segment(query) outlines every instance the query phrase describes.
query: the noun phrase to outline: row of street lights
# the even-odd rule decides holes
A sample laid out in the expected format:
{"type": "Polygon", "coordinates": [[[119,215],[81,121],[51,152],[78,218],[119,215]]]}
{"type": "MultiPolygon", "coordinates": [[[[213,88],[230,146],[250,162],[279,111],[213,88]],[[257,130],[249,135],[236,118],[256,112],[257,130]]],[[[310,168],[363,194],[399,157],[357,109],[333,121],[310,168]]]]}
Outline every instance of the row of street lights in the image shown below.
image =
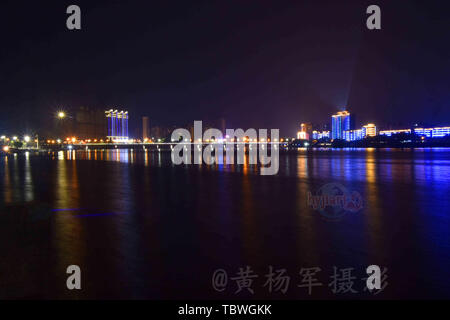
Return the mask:
{"type": "MultiPolygon", "coordinates": [[[[0,139],[4,141],[19,141],[19,138],[17,136],[13,136],[11,139],[5,136],[1,136],[0,139]]],[[[29,142],[31,141],[31,137],[27,135],[26,136],[25,135],[23,139],[25,142],[29,142]]]]}
{"type": "MultiPolygon", "coordinates": [[[[20,140],[18,136],[13,136],[10,138],[4,135],[3,135],[1,136],[0,137],[1,142],[3,145],[3,151],[8,152],[10,147],[10,146],[6,144],[20,142],[20,140]]],[[[58,119],[62,120],[68,117],[64,111],[58,111],[56,115],[58,119]]],[[[25,144],[31,143],[32,139],[29,135],[25,135],[22,140],[25,144]]],[[[39,138],[37,134],[35,140],[36,144],[36,148],[39,149],[39,138]]]]}
{"type": "MultiPolygon", "coordinates": [[[[18,136],[14,136],[10,138],[3,135],[3,136],[0,137],[1,143],[4,145],[3,149],[5,152],[5,148],[9,150],[9,148],[8,144],[10,144],[10,143],[14,145],[17,142],[23,141],[26,144],[30,143],[32,140],[32,139],[29,135],[25,135],[21,141],[18,136]]],[[[37,150],[39,147],[39,139],[37,135],[35,140],[37,150]]]]}

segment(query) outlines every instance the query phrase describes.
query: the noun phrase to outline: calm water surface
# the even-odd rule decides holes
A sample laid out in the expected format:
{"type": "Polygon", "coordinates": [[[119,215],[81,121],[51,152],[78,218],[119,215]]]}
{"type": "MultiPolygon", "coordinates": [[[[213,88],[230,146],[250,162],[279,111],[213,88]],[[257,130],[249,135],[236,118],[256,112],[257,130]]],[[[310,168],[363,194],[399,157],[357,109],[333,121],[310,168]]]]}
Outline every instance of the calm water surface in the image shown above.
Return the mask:
{"type": "Polygon", "coordinates": [[[0,157],[0,298],[91,299],[192,299],[251,298],[286,299],[379,298],[383,299],[426,298],[450,298],[450,150],[443,149],[423,150],[305,150],[280,156],[280,173],[275,176],[260,176],[258,166],[172,166],[169,153],[120,150],[63,152],[40,155],[32,154],[0,157]],[[350,190],[361,193],[365,207],[357,213],[350,213],[336,221],[329,221],[308,205],[307,195],[328,183],[340,183],[350,190]],[[246,291],[236,294],[236,283],[230,280],[225,291],[217,292],[212,288],[211,277],[216,269],[225,269],[231,279],[240,268],[249,265],[259,276],[252,285],[254,296],[246,291]],[[374,263],[388,268],[388,286],[377,297],[362,291],[364,268],[374,263]],[[354,268],[356,294],[333,294],[328,287],[334,266],[341,268],[354,268]],[[286,269],[291,278],[290,288],[286,294],[270,292],[263,286],[269,266],[286,269]],[[311,297],[304,288],[298,288],[301,278],[298,273],[302,267],[320,267],[323,271],[316,276],[324,286],[314,288],[311,297]],[[66,290],[66,267],[74,263],[82,268],[82,290],[75,292],[66,290]]]}

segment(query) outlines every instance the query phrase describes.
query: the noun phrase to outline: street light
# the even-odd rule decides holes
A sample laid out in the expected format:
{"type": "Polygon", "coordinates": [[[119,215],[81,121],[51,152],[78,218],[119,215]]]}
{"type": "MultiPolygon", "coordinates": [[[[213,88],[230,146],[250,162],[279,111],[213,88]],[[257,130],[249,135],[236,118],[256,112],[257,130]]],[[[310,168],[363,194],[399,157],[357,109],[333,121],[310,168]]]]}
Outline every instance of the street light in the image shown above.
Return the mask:
{"type": "Polygon", "coordinates": [[[62,119],[66,117],[66,116],[65,112],[61,111],[57,113],[57,115],[59,119],[62,119]]]}
{"type": "Polygon", "coordinates": [[[24,140],[26,143],[30,142],[31,138],[29,136],[25,136],[24,139],[24,140]]]}

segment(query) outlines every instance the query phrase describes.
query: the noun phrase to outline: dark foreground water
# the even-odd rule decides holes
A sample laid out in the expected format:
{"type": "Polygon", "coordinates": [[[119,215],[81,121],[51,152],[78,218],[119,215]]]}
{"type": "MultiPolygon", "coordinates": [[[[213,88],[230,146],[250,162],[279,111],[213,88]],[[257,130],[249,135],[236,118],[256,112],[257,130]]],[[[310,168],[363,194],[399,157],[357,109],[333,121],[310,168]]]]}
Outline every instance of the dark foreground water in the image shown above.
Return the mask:
{"type": "MultiPolygon", "coordinates": [[[[165,299],[228,298],[308,299],[357,298],[394,299],[415,298],[450,298],[450,149],[428,150],[316,150],[280,155],[280,173],[275,176],[260,176],[257,166],[172,166],[169,153],[120,151],[55,153],[46,155],[12,155],[0,158],[0,298],[108,299],[113,298],[165,299]],[[320,187],[329,183],[338,183],[359,194],[363,201],[363,209],[332,220],[323,216],[308,203],[308,193],[316,194],[320,187]],[[366,267],[373,263],[387,269],[387,287],[377,296],[363,291],[366,267]],[[332,293],[334,266],[340,269],[351,268],[352,290],[358,293],[332,293]],[[270,265],[276,270],[285,268],[290,281],[286,293],[265,286],[270,265]],[[82,269],[82,291],[69,291],[66,287],[66,267],[77,264],[82,269]],[[309,296],[299,273],[301,268],[322,268],[314,277],[316,285],[309,296]],[[252,282],[236,280],[237,272],[249,265],[257,276],[252,282]],[[224,269],[228,274],[228,282],[218,281],[213,287],[212,276],[217,269],[224,269]],[[252,295],[244,284],[251,284],[252,295]],[[245,286],[238,294],[238,284],[245,286]]],[[[337,286],[342,291],[349,286],[337,286]]]]}

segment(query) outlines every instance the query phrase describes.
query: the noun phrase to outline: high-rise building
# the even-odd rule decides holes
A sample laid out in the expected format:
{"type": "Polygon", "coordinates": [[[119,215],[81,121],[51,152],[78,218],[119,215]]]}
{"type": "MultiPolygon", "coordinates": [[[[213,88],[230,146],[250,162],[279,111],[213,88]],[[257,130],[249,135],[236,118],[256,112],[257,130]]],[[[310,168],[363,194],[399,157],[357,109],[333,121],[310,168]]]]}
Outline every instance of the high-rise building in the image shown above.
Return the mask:
{"type": "Polygon", "coordinates": [[[112,110],[105,111],[108,127],[108,133],[107,137],[111,140],[117,142],[123,142],[128,140],[128,111],[121,111],[110,109],[112,110]]]}
{"type": "Polygon", "coordinates": [[[70,108],[64,112],[61,113],[64,115],[55,120],[55,126],[54,131],[49,134],[49,136],[63,138],[73,137],[79,139],[104,139],[107,135],[107,127],[103,109],[92,108],[84,106],[70,108]]]}
{"type": "Polygon", "coordinates": [[[313,127],[311,123],[302,123],[301,126],[301,128],[297,135],[298,140],[299,139],[308,140],[312,137],[312,129],[313,127]]]}
{"type": "Polygon", "coordinates": [[[297,139],[308,140],[311,138],[312,134],[312,124],[310,123],[303,123],[302,122],[300,131],[297,134],[297,139]]]}
{"type": "Polygon", "coordinates": [[[142,119],[142,135],[143,141],[150,139],[150,135],[149,118],[145,116],[142,119]]]}
{"type": "Polygon", "coordinates": [[[227,134],[226,133],[226,122],[225,118],[221,117],[223,118],[220,118],[220,129],[223,135],[227,134]]]}
{"type": "Polygon", "coordinates": [[[351,130],[352,128],[352,121],[350,113],[346,111],[341,111],[331,116],[333,117],[332,118],[332,139],[344,139],[344,131],[351,130]]]}

